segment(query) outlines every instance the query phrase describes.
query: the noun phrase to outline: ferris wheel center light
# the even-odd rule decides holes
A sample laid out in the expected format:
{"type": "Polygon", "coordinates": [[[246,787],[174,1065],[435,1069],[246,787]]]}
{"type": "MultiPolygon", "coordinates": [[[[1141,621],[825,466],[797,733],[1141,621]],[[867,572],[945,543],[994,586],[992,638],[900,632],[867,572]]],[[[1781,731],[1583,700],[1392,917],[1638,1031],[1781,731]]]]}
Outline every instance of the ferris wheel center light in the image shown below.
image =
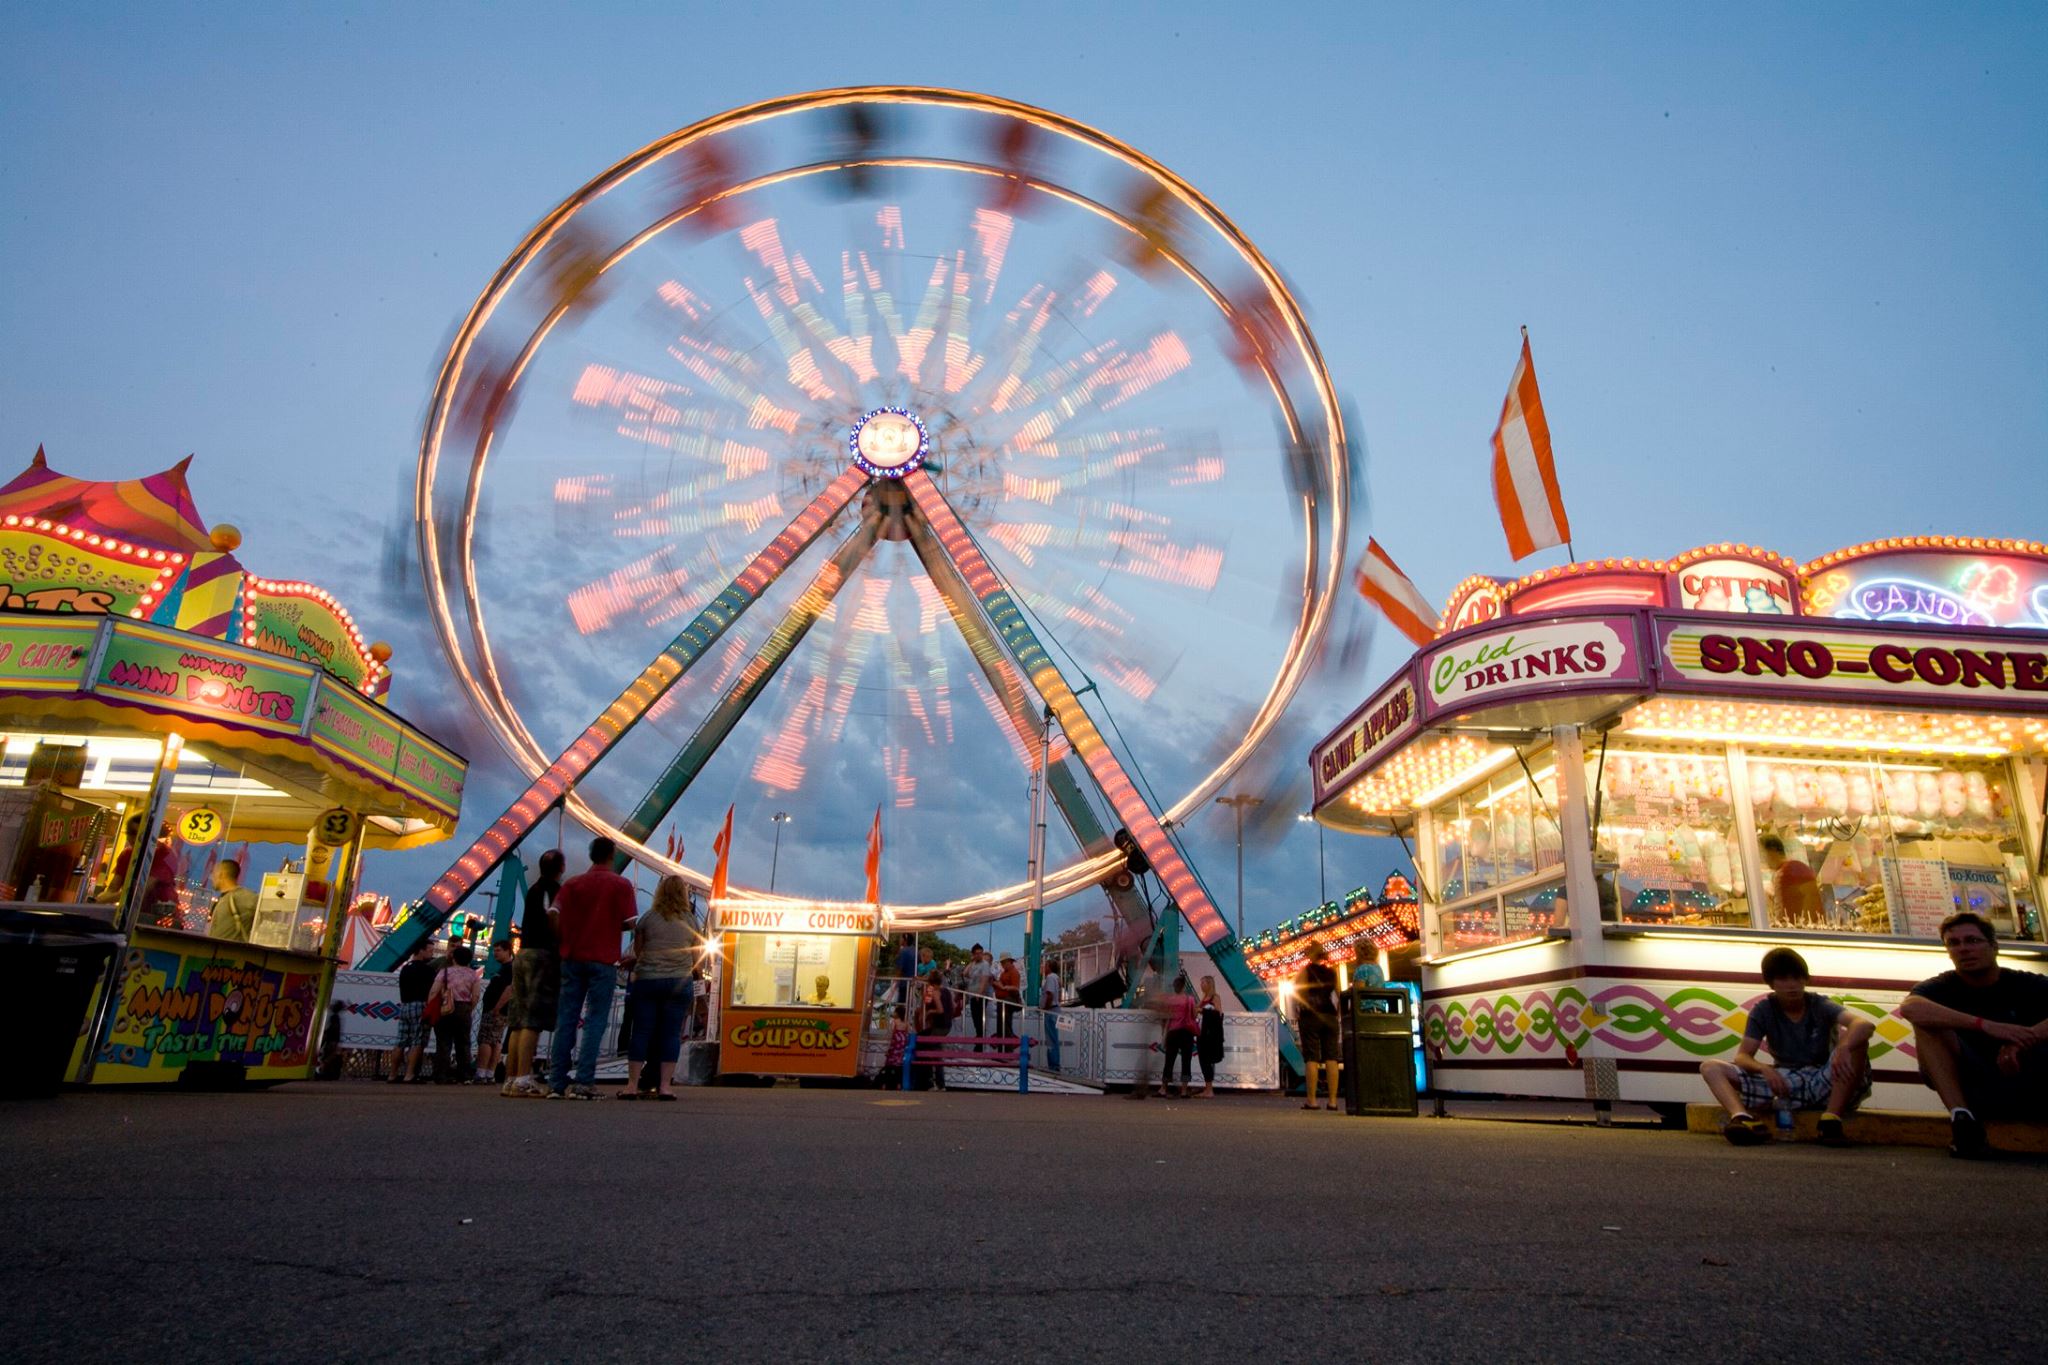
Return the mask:
{"type": "Polygon", "coordinates": [[[849,438],[849,450],[854,464],[873,478],[900,478],[922,466],[930,450],[926,429],[916,416],[902,408],[878,408],[866,414],[855,425],[849,438]]]}

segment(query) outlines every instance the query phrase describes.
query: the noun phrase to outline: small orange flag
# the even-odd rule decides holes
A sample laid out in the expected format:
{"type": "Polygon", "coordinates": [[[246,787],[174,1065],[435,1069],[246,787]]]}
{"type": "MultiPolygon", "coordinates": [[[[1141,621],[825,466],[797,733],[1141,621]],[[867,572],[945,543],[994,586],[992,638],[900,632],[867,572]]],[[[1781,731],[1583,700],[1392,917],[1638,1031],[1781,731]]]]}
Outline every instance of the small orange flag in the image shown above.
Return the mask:
{"type": "Polygon", "coordinates": [[[865,864],[866,878],[866,901],[870,904],[880,904],[879,876],[882,848],[881,808],[878,804],[868,839],[865,864]]]}
{"type": "Polygon", "coordinates": [[[715,837],[713,845],[716,857],[710,894],[712,901],[724,899],[727,893],[734,807],[729,805],[720,833],[715,837]]]}
{"type": "Polygon", "coordinates": [[[1413,583],[1394,563],[1375,539],[1369,538],[1366,552],[1361,562],[1358,579],[1359,592],[1383,611],[1390,621],[1418,646],[1426,646],[1434,640],[1441,623],[1439,614],[1427,601],[1413,583]]]}
{"type": "Polygon", "coordinates": [[[1571,534],[1553,457],[1550,436],[1539,392],[1526,330],[1521,350],[1493,439],[1492,479],[1495,498],[1512,558],[1517,561],[1543,548],[1570,543],[1571,534]]]}

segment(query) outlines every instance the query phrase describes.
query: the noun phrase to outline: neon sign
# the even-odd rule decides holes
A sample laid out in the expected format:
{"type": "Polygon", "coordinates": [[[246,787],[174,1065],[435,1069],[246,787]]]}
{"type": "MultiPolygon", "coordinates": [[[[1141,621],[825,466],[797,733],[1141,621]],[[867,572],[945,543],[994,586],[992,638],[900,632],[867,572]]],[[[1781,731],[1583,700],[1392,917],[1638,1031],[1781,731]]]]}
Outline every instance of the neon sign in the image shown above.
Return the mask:
{"type": "Polygon", "coordinates": [[[1809,579],[1804,590],[1809,613],[1851,619],[1964,627],[2041,627],[2048,624],[2048,565],[2030,558],[1923,550],[1871,555],[1845,563],[1809,579]]]}
{"type": "Polygon", "coordinates": [[[1881,578],[1860,584],[1850,590],[1846,598],[1851,610],[1836,612],[1836,616],[1877,621],[1892,621],[1959,626],[1990,626],[1998,624],[1968,598],[1935,585],[1904,578],[1881,578]]]}

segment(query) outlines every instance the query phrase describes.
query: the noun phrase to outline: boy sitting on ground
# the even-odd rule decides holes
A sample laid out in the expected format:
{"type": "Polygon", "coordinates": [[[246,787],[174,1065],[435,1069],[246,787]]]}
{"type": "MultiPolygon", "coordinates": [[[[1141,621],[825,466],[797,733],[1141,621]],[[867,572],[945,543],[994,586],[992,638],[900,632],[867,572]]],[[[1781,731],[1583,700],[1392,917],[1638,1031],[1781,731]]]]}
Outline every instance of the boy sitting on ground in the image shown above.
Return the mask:
{"type": "Polygon", "coordinates": [[[1872,1019],[1850,1015],[1839,1003],[1807,990],[1811,972],[1798,952],[1780,946],[1765,954],[1760,971],[1772,991],[1750,1010],[1740,1046],[1733,1060],[1703,1062],[1700,1070],[1712,1095],[1729,1114],[1723,1134],[1734,1145],[1751,1145],[1770,1140],[1770,1128],[1756,1115],[1783,1106],[1793,1110],[1823,1108],[1819,1139],[1827,1145],[1846,1145],[1842,1117],[1870,1093],[1868,1042],[1875,1028],[1872,1019]],[[1756,1057],[1760,1046],[1767,1046],[1772,1058],[1769,1065],[1756,1057]]]}

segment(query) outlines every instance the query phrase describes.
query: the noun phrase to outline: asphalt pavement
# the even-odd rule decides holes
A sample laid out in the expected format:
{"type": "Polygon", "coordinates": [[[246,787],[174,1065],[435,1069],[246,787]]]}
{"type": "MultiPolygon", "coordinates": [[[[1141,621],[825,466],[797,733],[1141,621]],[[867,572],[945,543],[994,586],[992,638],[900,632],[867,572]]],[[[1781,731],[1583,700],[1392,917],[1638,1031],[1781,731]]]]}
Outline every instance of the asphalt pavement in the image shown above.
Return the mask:
{"type": "Polygon", "coordinates": [[[900,1361],[1411,1360],[2048,1360],[2048,1165],[2017,1160],[1975,1165],[1919,1149],[1730,1148],[1715,1139],[1647,1129],[1311,1114],[1271,1097],[1208,1101],[796,1089],[693,1089],[672,1104],[502,1100],[492,1090],[339,1083],[244,1094],[90,1092],[0,1107],[0,1237],[8,1265],[0,1354],[17,1361],[468,1360],[900,1361]]]}

